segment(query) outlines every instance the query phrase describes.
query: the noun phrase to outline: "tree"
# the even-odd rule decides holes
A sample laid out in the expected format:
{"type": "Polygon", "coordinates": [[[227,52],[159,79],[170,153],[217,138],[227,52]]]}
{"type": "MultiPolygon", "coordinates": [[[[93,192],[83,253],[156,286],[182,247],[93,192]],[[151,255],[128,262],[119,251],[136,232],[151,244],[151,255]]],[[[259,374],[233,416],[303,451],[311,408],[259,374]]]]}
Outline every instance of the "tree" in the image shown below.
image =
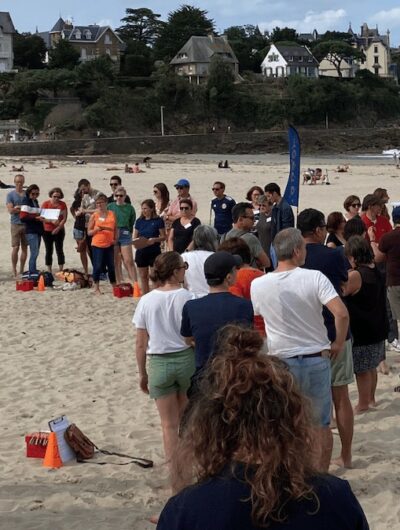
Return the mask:
{"type": "Polygon", "coordinates": [[[243,26],[233,26],[226,29],[224,33],[227,37],[230,44],[238,59],[240,71],[250,70],[256,72],[260,72],[261,63],[264,57],[262,53],[268,43],[267,39],[261,33],[258,26],[247,25],[243,26]]]}
{"type": "Polygon", "coordinates": [[[347,43],[343,41],[335,41],[322,41],[313,49],[313,53],[317,60],[325,59],[333,65],[337,72],[339,78],[343,76],[341,69],[343,61],[364,60],[365,56],[363,52],[358,50],[347,43]]]}
{"type": "Polygon", "coordinates": [[[76,92],[78,96],[88,104],[94,103],[104,92],[106,88],[113,84],[116,75],[115,66],[109,56],[103,55],[93,60],[82,62],[76,69],[77,80],[76,87],[76,92]]]}
{"type": "Polygon", "coordinates": [[[74,69],[77,65],[79,61],[80,57],[79,53],[73,46],[70,42],[62,38],[49,52],[49,68],[54,69],[59,68],[74,69]]]}
{"type": "Polygon", "coordinates": [[[295,29],[286,27],[283,28],[275,27],[272,31],[269,38],[270,42],[277,43],[275,42],[286,41],[292,41],[297,42],[299,38],[299,37],[295,29]]]}
{"type": "Polygon", "coordinates": [[[38,35],[32,35],[29,33],[21,33],[23,34],[15,33],[13,41],[14,63],[16,67],[31,69],[36,69],[43,68],[46,55],[46,45],[42,38],[38,35]]]}
{"type": "Polygon", "coordinates": [[[207,18],[207,11],[188,5],[183,5],[177,10],[169,13],[167,22],[163,27],[160,35],[155,44],[156,58],[170,60],[186,42],[191,36],[204,36],[214,32],[214,20],[207,18]]]}
{"type": "Polygon", "coordinates": [[[152,49],[147,46],[142,42],[134,40],[130,40],[127,44],[121,63],[121,71],[124,75],[135,76],[150,76],[152,72],[154,63],[154,54],[152,49]]]}
{"type": "Polygon", "coordinates": [[[221,58],[216,56],[212,59],[209,70],[209,75],[207,83],[207,88],[208,92],[210,111],[218,118],[224,116],[227,110],[232,107],[234,96],[234,73],[231,66],[221,58]]]}
{"type": "Polygon", "coordinates": [[[115,30],[125,42],[133,41],[137,41],[149,46],[152,46],[159,35],[164,24],[165,23],[159,20],[160,14],[155,14],[151,9],[143,8],[135,9],[127,8],[125,17],[120,20],[125,24],[115,30]]]}

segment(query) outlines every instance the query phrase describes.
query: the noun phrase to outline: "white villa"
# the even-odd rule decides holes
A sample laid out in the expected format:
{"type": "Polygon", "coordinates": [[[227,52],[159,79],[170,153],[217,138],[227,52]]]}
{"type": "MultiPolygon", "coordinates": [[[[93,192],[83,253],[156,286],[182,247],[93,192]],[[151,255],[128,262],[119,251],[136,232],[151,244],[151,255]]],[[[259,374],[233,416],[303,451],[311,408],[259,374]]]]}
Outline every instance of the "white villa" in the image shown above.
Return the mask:
{"type": "Polygon", "coordinates": [[[272,44],[268,53],[261,64],[261,70],[263,75],[267,77],[288,77],[292,75],[300,75],[314,78],[318,77],[318,62],[307,47],[295,44],[293,45],[286,45],[272,44]]]}

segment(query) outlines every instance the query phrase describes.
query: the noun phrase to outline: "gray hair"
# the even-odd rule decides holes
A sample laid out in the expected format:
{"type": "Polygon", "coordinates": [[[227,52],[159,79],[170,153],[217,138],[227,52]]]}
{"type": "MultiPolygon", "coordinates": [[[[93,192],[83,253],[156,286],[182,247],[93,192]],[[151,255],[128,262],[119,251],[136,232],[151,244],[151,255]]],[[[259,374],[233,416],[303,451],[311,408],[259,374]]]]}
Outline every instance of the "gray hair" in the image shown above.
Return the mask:
{"type": "Polygon", "coordinates": [[[115,193],[119,192],[124,194],[125,196],[126,194],[126,189],[122,186],[120,185],[116,188],[115,193]]]}
{"type": "Polygon", "coordinates": [[[218,234],[215,228],[209,225],[200,225],[194,230],[193,237],[193,250],[204,250],[214,252],[217,250],[218,238],[218,234]]]}
{"type": "Polygon", "coordinates": [[[283,261],[292,259],[294,254],[295,249],[301,248],[304,243],[304,240],[300,231],[296,228],[288,228],[279,232],[274,239],[273,244],[277,257],[278,261],[283,261]]]}

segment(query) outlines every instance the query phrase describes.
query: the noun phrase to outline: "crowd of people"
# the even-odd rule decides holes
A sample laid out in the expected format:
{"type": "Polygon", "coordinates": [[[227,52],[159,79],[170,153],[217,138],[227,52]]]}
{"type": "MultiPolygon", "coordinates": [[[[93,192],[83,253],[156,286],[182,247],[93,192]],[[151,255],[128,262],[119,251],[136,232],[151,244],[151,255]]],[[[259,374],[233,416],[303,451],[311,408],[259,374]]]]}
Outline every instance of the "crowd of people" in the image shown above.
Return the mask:
{"type": "MultiPolygon", "coordinates": [[[[304,528],[325,523],[324,528],[367,529],[368,523],[348,484],[327,474],[331,463],[351,469],[354,416],[375,408],[378,371],[389,372],[385,359],[386,344],[400,353],[397,321],[400,317],[400,206],[388,213],[388,190],[379,188],[361,200],[356,194],[344,199],[344,214],[338,210],[327,215],[311,207],[300,212],[296,220],[277,183],[250,187],[243,202],[226,195],[224,182],[213,182],[209,225],[196,218],[197,204],[186,178],[175,182],[176,198],[172,198],[164,182],[153,185],[153,198],[142,200],[138,218],[119,176],[110,178],[111,196],[93,189],[88,179],[80,179],[69,211],[74,218],[73,235],[86,275],[92,262],[94,291],[100,293],[99,283],[107,272],[110,284],[122,283],[125,268],[131,283],[140,282],[142,293],[132,320],[136,328],[136,352],[140,389],[155,400],[161,422],[166,458],[171,467],[171,482],[175,493],[197,479],[197,486],[177,494],[164,508],[158,523],[160,529],[213,528],[254,528],[268,522],[271,527],[304,528]],[[341,443],[340,454],[332,461],[332,424],[336,423],[341,443]],[[353,409],[347,387],[356,378],[358,400],[353,409]],[[200,510],[203,503],[213,504],[213,510],[200,510]]],[[[11,219],[12,265],[15,276],[23,272],[29,247],[29,272],[36,273],[40,242],[45,241],[45,265],[51,272],[54,246],[61,271],[65,264],[63,245],[68,210],[60,187],[49,190],[49,199],[39,204],[39,187],[33,183],[24,190],[24,176],[17,174],[6,200],[11,219]]]]}

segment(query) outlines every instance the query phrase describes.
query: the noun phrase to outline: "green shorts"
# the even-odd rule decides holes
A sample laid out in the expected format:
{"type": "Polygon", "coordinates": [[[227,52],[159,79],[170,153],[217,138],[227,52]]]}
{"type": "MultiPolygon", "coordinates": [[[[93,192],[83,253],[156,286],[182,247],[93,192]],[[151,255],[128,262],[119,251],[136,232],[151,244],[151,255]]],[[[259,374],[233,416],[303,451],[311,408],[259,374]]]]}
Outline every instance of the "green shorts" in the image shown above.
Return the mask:
{"type": "Polygon", "coordinates": [[[177,393],[186,393],[190,385],[192,376],[195,370],[195,360],[193,348],[189,348],[183,351],[164,354],[152,354],[148,355],[148,367],[149,393],[151,398],[157,399],[170,394],[177,393]]]}
{"type": "Polygon", "coordinates": [[[354,381],[353,361],[352,350],[352,340],[350,339],[345,342],[343,350],[340,352],[336,358],[331,360],[331,386],[337,387],[338,386],[348,385],[354,381]]]}

